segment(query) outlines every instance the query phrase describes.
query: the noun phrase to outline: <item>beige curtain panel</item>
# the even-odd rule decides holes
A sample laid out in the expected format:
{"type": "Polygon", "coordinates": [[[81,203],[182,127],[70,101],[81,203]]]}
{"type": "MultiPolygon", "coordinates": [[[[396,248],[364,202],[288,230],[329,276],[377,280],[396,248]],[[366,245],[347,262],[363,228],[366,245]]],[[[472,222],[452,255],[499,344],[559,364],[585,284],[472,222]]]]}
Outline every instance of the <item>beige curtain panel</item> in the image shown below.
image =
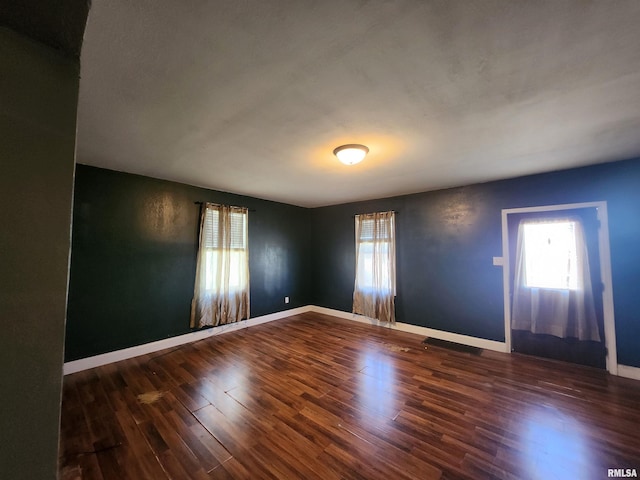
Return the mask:
{"type": "Polygon", "coordinates": [[[390,211],[368,214],[356,215],[355,224],[356,246],[356,275],[353,299],[353,312],[381,321],[390,322],[395,322],[396,266],[395,241],[395,213],[390,211]]]}
{"type": "Polygon", "coordinates": [[[199,243],[194,294],[191,309],[191,329],[232,323],[249,318],[249,274],[248,251],[248,212],[246,208],[204,203],[201,214],[199,243]]]}

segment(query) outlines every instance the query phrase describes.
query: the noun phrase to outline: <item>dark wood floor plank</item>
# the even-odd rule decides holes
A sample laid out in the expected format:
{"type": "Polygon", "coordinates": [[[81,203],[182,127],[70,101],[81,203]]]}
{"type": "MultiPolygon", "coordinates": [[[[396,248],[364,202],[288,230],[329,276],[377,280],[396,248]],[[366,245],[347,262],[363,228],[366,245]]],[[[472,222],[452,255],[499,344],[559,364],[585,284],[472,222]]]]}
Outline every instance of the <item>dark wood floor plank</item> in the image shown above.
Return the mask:
{"type": "Polygon", "coordinates": [[[242,419],[235,421],[230,420],[223,414],[213,406],[208,406],[193,413],[198,420],[210,433],[219,442],[230,452],[232,456],[237,456],[238,452],[246,449],[250,449],[258,440],[260,433],[256,430],[252,428],[242,419]]]}
{"type": "Polygon", "coordinates": [[[124,448],[130,455],[127,463],[131,465],[137,462],[144,473],[142,477],[160,480],[164,480],[166,476],[157,458],[149,447],[140,429],[128,412],[119,411],[116,416],[126,438],[126,447],[124,448]]]}
{"type": "Polygon", "coordinates": [[[210,472],[209,473],[210,479],[221,480],[245,480],[254,479],[257,477],[251,474],[243,465],[238,462],[235,458],[231,457],[231,458],[210,472]]]}
{"type": "Polygon", "coordinates": [[[60,446],[60,476],[63,480],[76,479],[299,479],[462,479],[607,478],[607,468],[640,468],[640,382],[610,376],[602,370],[520,355],[484,351],[479,355],[422,344],[422,336],[309,313],[216,336],[187,345],[69,375],[64,378],[60,446]]]}

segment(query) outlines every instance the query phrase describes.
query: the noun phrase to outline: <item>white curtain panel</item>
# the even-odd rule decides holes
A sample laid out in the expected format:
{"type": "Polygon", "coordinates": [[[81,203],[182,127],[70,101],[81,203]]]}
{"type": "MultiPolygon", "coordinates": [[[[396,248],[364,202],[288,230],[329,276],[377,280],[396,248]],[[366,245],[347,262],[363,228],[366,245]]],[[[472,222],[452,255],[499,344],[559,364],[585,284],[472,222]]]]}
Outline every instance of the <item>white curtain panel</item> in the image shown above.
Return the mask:
{"type": "Polygon", "coordinates": [[[246,208],[205,203],[201,211],[199,245],[197,261],[194,295],[191,308],[191,328],[200,328],[206,326],[214,326],[236,322],[249,317],[249,274],[248,251],[248,212],[246,208]]]}
{"type": "Polygon", "coordinates": [[[597,323],[585,236],[581,220],[577,216],[551,219],[522,220],[518,228],[512,316],[512,329],[523,330],[538,334],[547,334],[562,338],[576,338],[580,340],[601,341],[597,323]],[[554,248],[553,242],[561,244],[561,248],[554,248]],[[573,234],[564,236],[564,229],[573,234]]]}
{"type": "Polygon", "coordinates": [[[395,322],[396,266],[395,241],[395,213],[391,211],[357,215],[355,219],[356,261],[356,274],[353,299],[353,313],[359,314],[385,322],[395,322]]]}

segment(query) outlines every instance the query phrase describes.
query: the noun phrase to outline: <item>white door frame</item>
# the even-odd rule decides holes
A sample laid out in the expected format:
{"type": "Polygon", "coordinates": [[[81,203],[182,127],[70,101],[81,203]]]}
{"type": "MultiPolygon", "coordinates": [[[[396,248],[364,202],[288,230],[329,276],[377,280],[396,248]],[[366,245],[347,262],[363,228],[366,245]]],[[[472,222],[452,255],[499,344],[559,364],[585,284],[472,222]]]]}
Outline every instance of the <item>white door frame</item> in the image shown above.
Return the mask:
{"type": "Polygon", "coordinates": [[[508,215],[513,214],[536,212],[545,212],[586,208],[596,208],[597,217],[600,222],[600,227],[598,231],[601,280],[604,287],[603,292],[603,306],[606,355],[606,368],[608,372],[614,375],[618,374],[615,328],[610,252],[607,205],[607,201],[592,202],[519,208],[502,209],[502,256],[504,295],[505,342],[507,352],[511,352],[511,328],[510,271],[508,219],[508,215]]]}

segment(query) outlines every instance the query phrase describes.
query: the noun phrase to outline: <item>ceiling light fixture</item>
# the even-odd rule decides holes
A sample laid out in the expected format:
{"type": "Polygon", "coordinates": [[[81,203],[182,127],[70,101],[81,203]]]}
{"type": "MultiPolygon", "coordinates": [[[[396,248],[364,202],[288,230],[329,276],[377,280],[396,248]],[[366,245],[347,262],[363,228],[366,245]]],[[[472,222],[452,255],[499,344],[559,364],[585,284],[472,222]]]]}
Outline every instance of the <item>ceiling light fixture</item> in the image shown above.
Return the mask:
{"type": "Polygon", "coordinates": [[[333,151],[334,155],[345,165],[353,165],[358,163],[362,161],[369,151],[369,148],[363,145],[357,144],[348,144],[337,147],[333,151]]]}

